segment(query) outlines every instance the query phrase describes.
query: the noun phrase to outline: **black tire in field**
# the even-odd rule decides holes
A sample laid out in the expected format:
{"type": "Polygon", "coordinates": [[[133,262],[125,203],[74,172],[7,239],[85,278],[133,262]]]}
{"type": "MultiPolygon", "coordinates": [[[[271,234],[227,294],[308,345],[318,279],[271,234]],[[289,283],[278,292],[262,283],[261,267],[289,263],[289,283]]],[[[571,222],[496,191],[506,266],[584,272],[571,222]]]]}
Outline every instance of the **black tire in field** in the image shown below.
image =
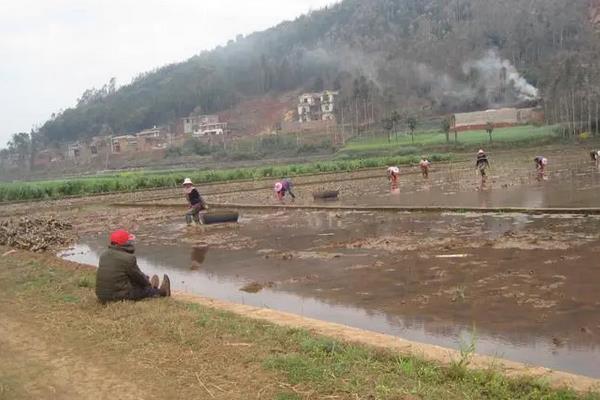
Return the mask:
{"type": "Polygon", "coordinates": [[[339,194],[339,191],[335,190],[328,190],[330,191],[313,192],[313,197],[315,200],[320,199],[337,199],[339,194]]]}
{"type": "Polygon", "coordinates": [[[211,225],[209,224],[226,223],[237,222],[239,217],[239,213],[234,211],[221,211],[217,212],[209,212],[201,215],[202,221],[204,224],[211,225]]]}

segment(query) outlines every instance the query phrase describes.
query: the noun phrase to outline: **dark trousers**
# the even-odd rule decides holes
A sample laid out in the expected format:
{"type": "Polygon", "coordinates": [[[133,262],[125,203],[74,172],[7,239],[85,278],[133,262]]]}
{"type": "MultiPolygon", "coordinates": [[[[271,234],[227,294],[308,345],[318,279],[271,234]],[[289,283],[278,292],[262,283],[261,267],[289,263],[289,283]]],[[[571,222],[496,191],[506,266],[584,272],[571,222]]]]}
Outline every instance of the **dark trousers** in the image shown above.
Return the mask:
{"type": "Polygon", "coordinates": [[[126,301],[126,300],[133,301],[139,301],[148,298],[154,298],[161,297],[162,295],[159,289],[150,287],[141,287],[134,287],[124,296],[117,296],[109,299],[105,298],[99,298],[99,300],[102,304],[106,304],[111,302],[126,301]]]}
{"type": "Polygon", "coordinates": [[[160,290],[156,288],[148,287],[133,287],[129,292],[127,296],[126,300],[139,301],[148,298],[160,297],[161,295],[160,290]]]}
{"type": "Polygon", "coordinates": [[[200,212],[201,211],[205,209],[204,205],[200,203],[197,204],[192,206],[186,214],[185,216],[186,218],[186,222],[189,226],[192,222],[192,219],[196,224],[200,224],[199,214],[200,212]]]}

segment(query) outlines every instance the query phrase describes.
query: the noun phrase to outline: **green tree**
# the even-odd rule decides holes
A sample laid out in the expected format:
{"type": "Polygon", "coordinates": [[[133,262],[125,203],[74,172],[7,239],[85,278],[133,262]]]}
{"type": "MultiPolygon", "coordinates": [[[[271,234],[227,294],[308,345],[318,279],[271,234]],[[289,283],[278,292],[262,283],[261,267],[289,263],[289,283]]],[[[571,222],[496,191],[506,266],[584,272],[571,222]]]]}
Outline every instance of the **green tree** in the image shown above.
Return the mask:
{"type": "Polygon", "coordinates": [[[446,138],[446,142],[449,143],[449,135],[451,128],[451,122],[449,117],[445,117],[441,122],[441,129],[443,133],[444,131],[446,138]]]}
{"type": "Polygon", "coordinates": [[[27,166],[31,155],[31,139],[29,133],[23,132],[13,134],[11,139],[8,143],[8,151],[13,154],[17,155],[19,162],[22,166],[27,166]]]}
{"type": "Polygon", "coordinates": [[[397,124],[401,121],[401,117],[399,113],[398,112],[394,110],[395,111],[392,111],[390,119],[392,122],[392,129],[395,133],[395,138],[397,142],[398,140],[398,133],[397,124]]]}
{"type": "Polygon", "coordinates": [[[4,148],[2,149],[0,149],[0,164],[1,170],[4,170],[6,168],[6,164],[8,160],[10,153],[8,149],[4,148]]]}
{"type": "Polygon", "coordinates": [[[394,125],[394,122],[391,117],[389,118],[384,118],[382,121],[382,126],[387,133],[388,141],[388,143],[391,142],[391,133],[393,129],[394,125]]]}
{"type": "Polygon", "coordinates": [[[408,117],[406,121],[408,127],[411,133],[411,140],[413,144],[414,142],[414,131],[416,130],[417,124],[417,120],[415,117],[411,116],[412,117],[408,117]]]}
{"type": "Polygon", "coordinates": [[[492,143],[492,134],[494,130],[494,126],[493,122],[489,121],[486,124],[486,129],[485,127],[487,134],[488,132],[489,138],[489,142],[492,143]]]}

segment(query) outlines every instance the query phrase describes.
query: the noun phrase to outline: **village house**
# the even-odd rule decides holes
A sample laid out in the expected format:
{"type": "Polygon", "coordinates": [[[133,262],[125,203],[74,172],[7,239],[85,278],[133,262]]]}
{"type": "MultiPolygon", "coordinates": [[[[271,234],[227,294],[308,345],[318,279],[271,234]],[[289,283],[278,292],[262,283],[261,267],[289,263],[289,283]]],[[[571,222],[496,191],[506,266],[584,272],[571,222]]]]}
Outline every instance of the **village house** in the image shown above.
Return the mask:
{"type": "Polygon", "coordinates": [[[543,123],[544,119],[544,115],[542,110],[537,108],[503,108],[501,109],[493,109],[489,110],[465,113],[460,113],[454,114],[451,118],[451,130],[455,131],[484,130],[488,123],[492,123],[495,128],[507,127],[535,123],[543,123]]]}
{"type": "Polygon", "coordinates": [[[67,144],[67,159],[72,160],[76,160],[80,158],[81,157],[82,149],[82,145],[78,142],[75,142],[67,144]]]}
{"type": "Polygon", "coordinates": [[[64,150],[64,159],[77,163],[86,163],[90,162],[99,155],[108,153],[110,146],[110,137],[95,136],[85,141],[82,140],[66,144],[66,150],[64,150]]]}
{"type": "Polygon", "coordinates": [[[123,135],[119,136],[115,136],[111,138],[111,152],[114,154],[122,154],[127,153],[134,152],[138,150],[138,141],[136,136],[132,135],[123,135]]]}
{"type": "Polygon", "coordinates": [[[335,108],[335,99],[339,92],[327,90],[319,93],[305,93],[299,96],[299,102],[297,107],[298,113],[298,121],[301,123],[312,121],[328,121],[335,120],[335,116],[334,112],[335,108]]]}
{"type": "Polygon", "coordinates": [[[89,145],[90,154],[92,158],[101,155],[106,154],[110,152],[110,146],[111,138],[104,136],[95,136],[94,138],[93,136],[89,145]]]}
{"type": "Polygon", "coordinates": [[[167,144],[167,139],[166,134],[163,133],[161,129],[155,126],[152,128],[143,130],[139,132],[135,135],[137,138],[137,151],[143,152],[162,149],[166,148],[167,144]]]}
{"type": "Polygon", "coordinates": [[[220,122],[218,115],[202,115],[198,116],[190,116],[183,118],[183,129],[185,135],[190,135],[194,137],[207,137],[225,135],[228,131],[228,124],[225,122],[220,122]]]}

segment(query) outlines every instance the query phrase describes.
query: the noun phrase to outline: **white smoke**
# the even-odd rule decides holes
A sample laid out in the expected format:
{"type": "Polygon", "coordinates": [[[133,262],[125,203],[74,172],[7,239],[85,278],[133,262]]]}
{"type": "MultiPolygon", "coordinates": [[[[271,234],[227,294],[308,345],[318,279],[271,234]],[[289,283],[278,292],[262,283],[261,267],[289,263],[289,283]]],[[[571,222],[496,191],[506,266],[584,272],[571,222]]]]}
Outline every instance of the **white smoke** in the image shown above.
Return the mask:
{"type": "Polygon", "coordinates": [[[484,57],[478,60],[465,63],[463,66],[463,71],[465,75],[469,76],[475,71],[477,75],[477,81],[485,85],[488,93],[500,93],[510,90],[520,100],[527,101],[539,99],[539,93],[538,89],[529,83],[517,70],[509,60],[501,58],[494,49],[488,51],[484,57]]]}
{"type": "Polygon", "coordinates": [[[316,48],[303,52],[304,62],[310,65],[319,65],[321,70],[328,69],[362,74],[381,89],[389,87],[397,89],[403,93],[403,100],[411,96],[430,100],[433,106],[446,110],[464,110],[510,106],[539,99],[539,91],[522,76],[509,60],[501,58],[495,49],[486,51],[481,58],[465,62],[462,66],[462,74],[438,69],[428,64],[412,60],[408,57],[397,57],[391,61],[385,54],[374,52],[368,54],[347,46],[339,46],[333,49],[316,48]]]}
{"type": "Polygon", "coordinates": [[[489,50],[480,58],[466,62],[462,66],[462,74],[451,75],[449,71],[438,70],[430,65],[409,60],[395,60],[393,66],[385,66],[386,82],[399,81],[409,82],[409,91],[420,91],[419,96],[425,97],[431,101],[433,106],[446,110],[468,110],[513,106],[524,102],[539,100],[539,91],[525,79],[509,61],[500,57],[495,50],[489,50]]]}

